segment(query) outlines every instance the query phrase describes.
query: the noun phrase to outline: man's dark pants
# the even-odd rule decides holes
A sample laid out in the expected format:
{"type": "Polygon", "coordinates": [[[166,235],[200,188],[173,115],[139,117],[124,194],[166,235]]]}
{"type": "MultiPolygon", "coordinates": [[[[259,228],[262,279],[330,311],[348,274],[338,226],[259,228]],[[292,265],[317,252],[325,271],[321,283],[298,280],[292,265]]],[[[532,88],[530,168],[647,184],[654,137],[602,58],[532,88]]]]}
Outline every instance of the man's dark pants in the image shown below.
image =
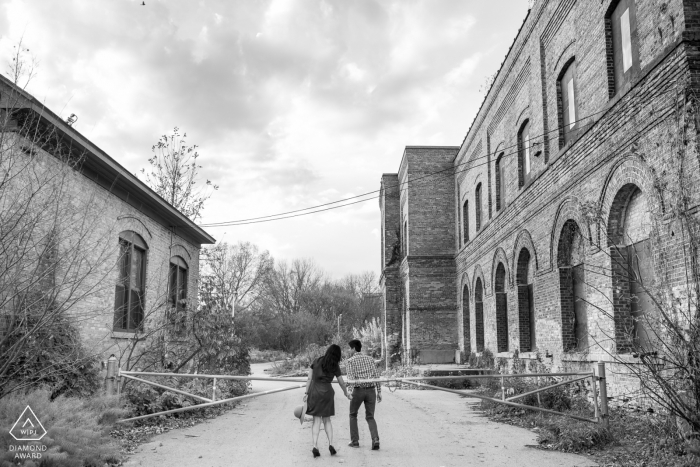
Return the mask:
{"type": "Polygon", "coordinates": [[[374,418],[374,414],[376,403],[376,391],[374,387],[367,388],[355,387],[352,392],[352,399],[350,403],[350,433],[352,442],[359,442],[358,426],[357,417],[360,406],[364,403],[365,407],[365,416],[373,440],[379,438],[377,429],[377,425],[374,418]]]}

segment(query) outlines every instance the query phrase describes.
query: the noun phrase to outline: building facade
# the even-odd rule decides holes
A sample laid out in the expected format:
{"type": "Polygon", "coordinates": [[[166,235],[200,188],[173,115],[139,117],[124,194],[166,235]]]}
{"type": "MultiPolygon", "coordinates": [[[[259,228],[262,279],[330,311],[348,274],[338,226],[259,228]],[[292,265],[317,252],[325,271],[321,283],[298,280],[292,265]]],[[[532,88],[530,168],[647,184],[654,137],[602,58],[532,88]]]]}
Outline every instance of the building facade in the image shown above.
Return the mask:
{"type": "Polygon", "coordinates": [[[2,112],[2,161],[4,174],[15,172],[14,184],[4,179],[0,187],[5,198],[14,200],[15,207],[3,202],[0,211],[3,221],[14,219],[17,206],[24,211],[26,221],[16,221],[14,229],[3,225],[3,236],[17,236],[17,250],[4,250],[1,255],[4,265],[11,263],[7,258],[20,258],[12,263],[29,266],[3,269],[0,276],[4,291],[0,298],[5,333],[10,332],[28,291],[40,298],[34,301],[43,307],[40,313],[68,315],[78,329],[87,351],[106,359],[113,353],[123,366],[126,359],[138,353],[133,351],[136,340],[146,340],[160,327],[178,324],[167,322],[168,313],[175,308],[196,308],[200,250],[203,244],[212,244],[216,240],[154,192],[135,176],[33,97],[5,78],[0,76],[0,108],[2,112]],[[19,257],[22,248],[30,252],[19,257]]]}
{"type": "MultiPolygon", "coordinates": [[[[680,151],[677,145],[694,146],[682,134],[683,113],[698,85],[700,30],[700,5],[690,0],[604,0],[598,3],[580,0],[538,0],[529,12],[460,147],[406,148],[397,174],[383,174],[381,183],[382,251],[382,286],[388,343],[425,363],[454,361],[456,351],[481,352],[486,349],[503,358],[546,359],[558,368],[589,368],[591,362],[633,359],[646,336],[640,316],[650,297],[627,277],[626,265],[635,268],[648,283],[682,294],[688,287],[688,271],[697,262],[672,213],[680,195],[670,187],[681,178],[688,192],[686,214],[696,217],[699,168],[695,150],[680,151]]],[[[618,386],[625,385],[625,373],[613,371],[618,386]]]]}

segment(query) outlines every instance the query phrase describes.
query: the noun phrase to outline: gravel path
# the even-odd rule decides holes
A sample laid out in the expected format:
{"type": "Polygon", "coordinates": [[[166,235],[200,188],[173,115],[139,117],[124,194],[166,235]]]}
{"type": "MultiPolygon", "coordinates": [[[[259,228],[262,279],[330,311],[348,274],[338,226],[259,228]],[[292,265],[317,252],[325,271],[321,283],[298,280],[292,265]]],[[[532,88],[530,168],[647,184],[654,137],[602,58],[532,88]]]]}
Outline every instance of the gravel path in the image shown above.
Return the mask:
{"type": "MultiPolygon", "coordinates": [[[[129,459],[126,466],[194,466],[198,467],[239,466],[299,466],[306,465],[397,466],[517,466],[547,467],[590,466],[596,464],[588,457],[534,449],[526,446],[536,444],[534,434],[528,430],[489,421],[471,408],[473,400],[438,391],[403,390],[392,393],[385,389],[383,402],[377,405],[376,414],[381,442],[381,451],[371,451],[369,432],[363,418],[360,419],[360,449],[346,447],[349,440],[348,411],[349,403],[336,388],[336,415],[333,419],[334,445],[339,452],[334,458],[329,455],[325,433],[321,430],[319,446],[322,456],[314,460],[311,453],[311,423],[300,424],[293,414],[294,407],[301,404],[302,390],[295,390],[256,398],[211,421],[193,427],[159,435],[129,459]]],[[[254,391],[263,391],[284,386],[280,383],[254,382],[254,391]]],[[[262,375],[266,364],[252,365],[254,373],[262,375]]]]}

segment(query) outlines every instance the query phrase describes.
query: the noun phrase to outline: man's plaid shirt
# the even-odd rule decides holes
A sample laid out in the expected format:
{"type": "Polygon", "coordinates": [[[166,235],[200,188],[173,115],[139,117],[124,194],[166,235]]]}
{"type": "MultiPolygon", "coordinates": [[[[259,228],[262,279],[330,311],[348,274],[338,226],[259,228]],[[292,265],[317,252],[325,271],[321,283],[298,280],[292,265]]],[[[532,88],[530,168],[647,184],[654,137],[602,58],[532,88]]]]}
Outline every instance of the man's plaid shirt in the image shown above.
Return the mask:
{"type": "MultiPolygon", "coordinates": [[[[380,378],[373,359],[365,354],[357,353],[346,361],[346,366],[347,376],[349,380],[372,379],[380,378]]],[[[379,395],[381,392],[381,385],[378,383],[370,383],[348,384],[348,388],[351,390],[356,387],[365,388],[376,386],[377,392],[379,395]]]]}

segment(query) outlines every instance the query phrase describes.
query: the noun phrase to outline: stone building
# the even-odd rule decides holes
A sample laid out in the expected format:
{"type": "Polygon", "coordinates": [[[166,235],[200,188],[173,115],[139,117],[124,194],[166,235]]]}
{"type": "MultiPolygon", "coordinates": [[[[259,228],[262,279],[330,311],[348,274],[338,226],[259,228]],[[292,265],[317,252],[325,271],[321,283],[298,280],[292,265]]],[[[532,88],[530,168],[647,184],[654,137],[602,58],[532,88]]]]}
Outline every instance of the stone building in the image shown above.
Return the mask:
{"type": "MultiPolygon", "coordinates": [[[[621,271],[621,264],[634,265],[646,281],[683,294],[694,259],[670,208],[677,201],[669,179],[682,162],[686,186],[696,186],[699,171],[697,155],[679,160],[679,117],[699,82],[700,6],[691,0],[537,0],[525,19],[460,147],[406,147],[397,174],[384,174],[381,181],[382,283],[387,343],[424,363],[454,361],[459,351],[478,352],[489,349],[498,357],[512,358],[516,350],[524,360],[540,358],[558,368],[589,368],[592,361],[634,360],[633,347],[645,344],[645,325],[640,318],[650,297],[621,271]]],[[[698,206],[698,190],[690,189],[687,213],[694,216],[698,206]]],[[[625,375],[612,369],[617,383],[624,384],[625,375]]]]}
{"type": "MultiPolygon", "coordinates": [[[[79,329],[87,350],[106,359],[111,353],[124,361],[129,356],[134,337],[147,335],[163,322],[169,310],[176,307],[196,307],[199,257],[202,245],[216,242],[210,235],[163,199],[117,162],[31,95],[0,75],[0,110],[2,118],[2,154],[3,174],[12,165],[20,182],[14,185],[1,184],[3,196],[17,196],[14,200],[32,222],[23,224],[24,230],[19,233],[3,230],[3,235],[26,235],[25,243],[32,246],[34,253],[25,255],[22,262],[38,267],[2,271],[0,278],[7,293],[1,294],[5,333],[14,311],[9,290],[29,287],[33,293],[50,297],[55,307],[64,309],[79,329]]],[[[4,222],[13,215],[13,207],[3,203],[0,210],[4,222]]],[[[0,255],[4,260],[17,252],[4,250],[0,255]]],[[[15,303],[22,294],[14,293],[15,303]]]]}

